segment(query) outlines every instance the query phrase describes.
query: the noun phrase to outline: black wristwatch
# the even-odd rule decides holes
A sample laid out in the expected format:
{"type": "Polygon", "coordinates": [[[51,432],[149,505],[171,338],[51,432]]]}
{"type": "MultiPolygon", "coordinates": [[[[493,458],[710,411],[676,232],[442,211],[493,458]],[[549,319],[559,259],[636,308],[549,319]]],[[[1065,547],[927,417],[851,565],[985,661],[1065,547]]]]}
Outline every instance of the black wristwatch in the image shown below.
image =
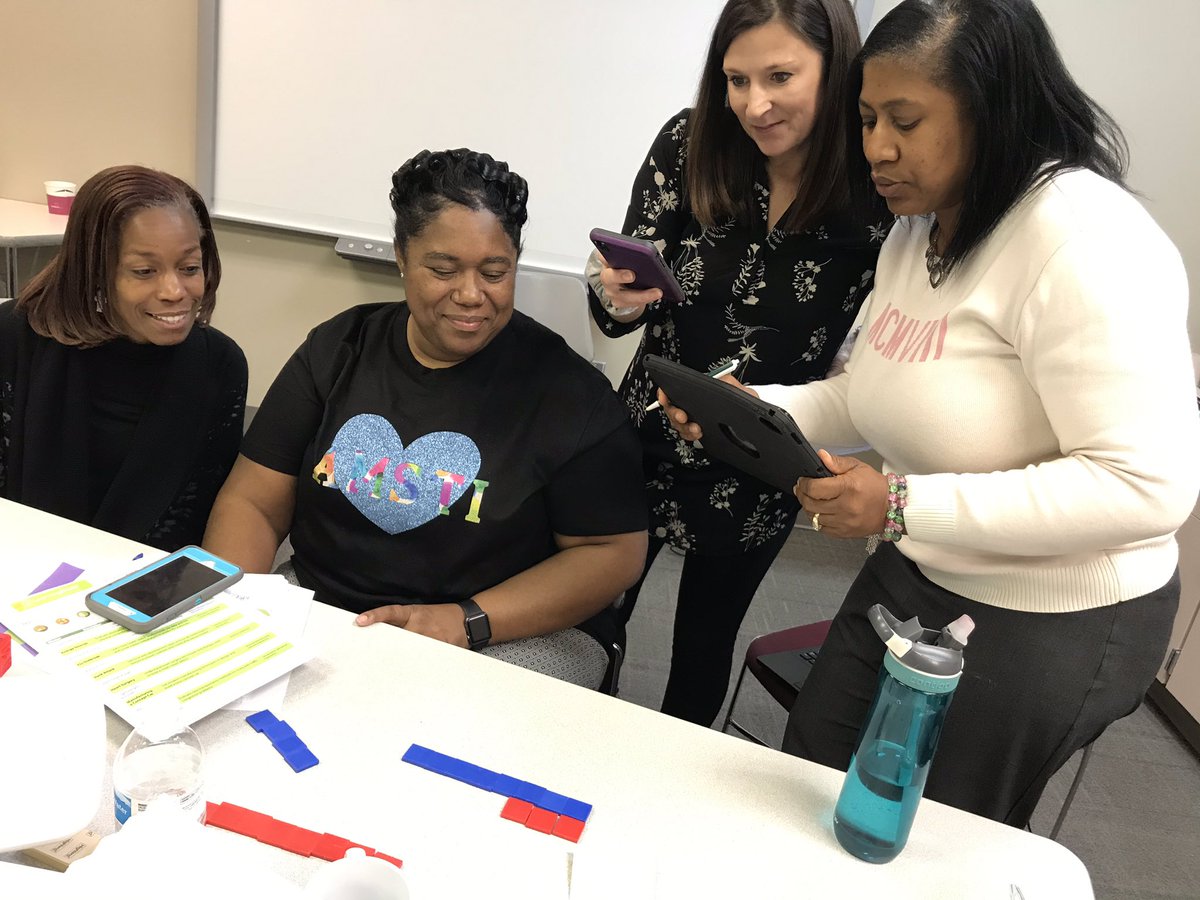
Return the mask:
{"type": "Polygon", "coordinates": [[[469,647],[472,651],[481,649],[487,646],[491,639],[491,632],[490,623],[487,615],[473,599],[463,599],[455,602],[463,609],[464,617],[464,626],[469,647]]]}

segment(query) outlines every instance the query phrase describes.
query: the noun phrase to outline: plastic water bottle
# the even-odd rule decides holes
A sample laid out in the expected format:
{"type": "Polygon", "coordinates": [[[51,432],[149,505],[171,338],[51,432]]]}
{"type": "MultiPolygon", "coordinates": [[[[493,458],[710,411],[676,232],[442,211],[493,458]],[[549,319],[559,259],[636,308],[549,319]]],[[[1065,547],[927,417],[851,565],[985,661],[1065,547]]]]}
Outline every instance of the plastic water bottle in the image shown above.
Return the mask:
{"type": "Polygon", "coordinates": [[[965,615],[938,632],[923,628],[915,617],[903,624],[878,604],[867,615],[887,647],[877,692],[851,762],[835,809],[834,832],[841,846],[853,855],[872,863],[885,863],[896,857],[906,844],[950,702],[962,672],[962,651],[975,624],[965,615]]]}
{"type": "Polygon", "coordinates": [[[113,765],[114,807],[118,827],[123,826],[129,817],[145,811],[150,804],[174,803],[183,812],[203,823],[206,812],[203,790],[203,748],[197,734],[183,722],[181,711],[176,703],[173,708],[162,706],[148,714],[143,724],[131,732],[119,749],[113,765]]]}

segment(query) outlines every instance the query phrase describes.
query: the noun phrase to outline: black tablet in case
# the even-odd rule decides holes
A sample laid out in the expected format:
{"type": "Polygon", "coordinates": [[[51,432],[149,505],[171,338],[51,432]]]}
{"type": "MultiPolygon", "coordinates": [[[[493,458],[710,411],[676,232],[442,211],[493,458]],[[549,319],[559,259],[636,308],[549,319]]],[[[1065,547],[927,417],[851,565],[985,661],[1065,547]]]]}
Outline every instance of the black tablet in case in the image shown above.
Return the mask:
{"type": "Polygon", "coordinates": [[[708,454],[776,487],[790,492],[799,477],[827,477],[832,475],[787,412],[729,384],[659,356],[648,354],[643,363],[652,380],[666,393],[672,404],[679,407],[703,429],[701,444],[708,454]]]}

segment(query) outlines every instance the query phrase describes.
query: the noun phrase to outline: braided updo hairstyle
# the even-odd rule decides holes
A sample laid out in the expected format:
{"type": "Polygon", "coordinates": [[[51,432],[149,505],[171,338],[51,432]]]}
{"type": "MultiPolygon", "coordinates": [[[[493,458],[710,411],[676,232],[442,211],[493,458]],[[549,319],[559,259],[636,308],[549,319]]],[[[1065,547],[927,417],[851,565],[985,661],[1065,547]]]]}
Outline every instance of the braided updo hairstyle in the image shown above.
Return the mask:
{"type": "Polygon", "coordinates": [[[495,160],[489,154],[463,149],[437,151],[422,150],[393,173],[390,200],[395,218],[394,241],[398,253],[403,254],[410,239],[416,237],[451,202],[475,210],[488,210],[497,217],[519,255],[521,247],[521,230],[527,219],[528,186],[526,180],[508,168],[507,163],[495,160]]]}

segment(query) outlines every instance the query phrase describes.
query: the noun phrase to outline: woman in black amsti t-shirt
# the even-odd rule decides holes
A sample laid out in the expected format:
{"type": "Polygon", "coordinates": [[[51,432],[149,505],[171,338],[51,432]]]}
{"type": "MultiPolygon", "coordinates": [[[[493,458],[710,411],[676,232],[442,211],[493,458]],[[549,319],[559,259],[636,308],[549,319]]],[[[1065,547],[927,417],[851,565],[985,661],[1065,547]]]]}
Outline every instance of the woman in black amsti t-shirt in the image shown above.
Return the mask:
{"type": "Polygon", "coordinates": [[[356,306],[316,328],[281,371],[253,422],[233,472],[217,500],[204,546],[252,571],[268,571],[284,536],[291,535],[295,578],[324,601],[358,613],[359,626],[385,622],[467,648],[502,644],[490,653],[545,671],[525,640],[545,636],[587,642],[600,671],[571,679],[597,684],[605,659],[598,644],[573,628],[606,608],[639,576],[645,553],[645,509],[637,439],[608,381],[549,331],[513,309],[516,268],[527,195],[525,180],[485,154],[464,151],[422,152],[394,173],[391,199],[396,218],[396,256],[406,283],[407,302],[356,306]]]}

